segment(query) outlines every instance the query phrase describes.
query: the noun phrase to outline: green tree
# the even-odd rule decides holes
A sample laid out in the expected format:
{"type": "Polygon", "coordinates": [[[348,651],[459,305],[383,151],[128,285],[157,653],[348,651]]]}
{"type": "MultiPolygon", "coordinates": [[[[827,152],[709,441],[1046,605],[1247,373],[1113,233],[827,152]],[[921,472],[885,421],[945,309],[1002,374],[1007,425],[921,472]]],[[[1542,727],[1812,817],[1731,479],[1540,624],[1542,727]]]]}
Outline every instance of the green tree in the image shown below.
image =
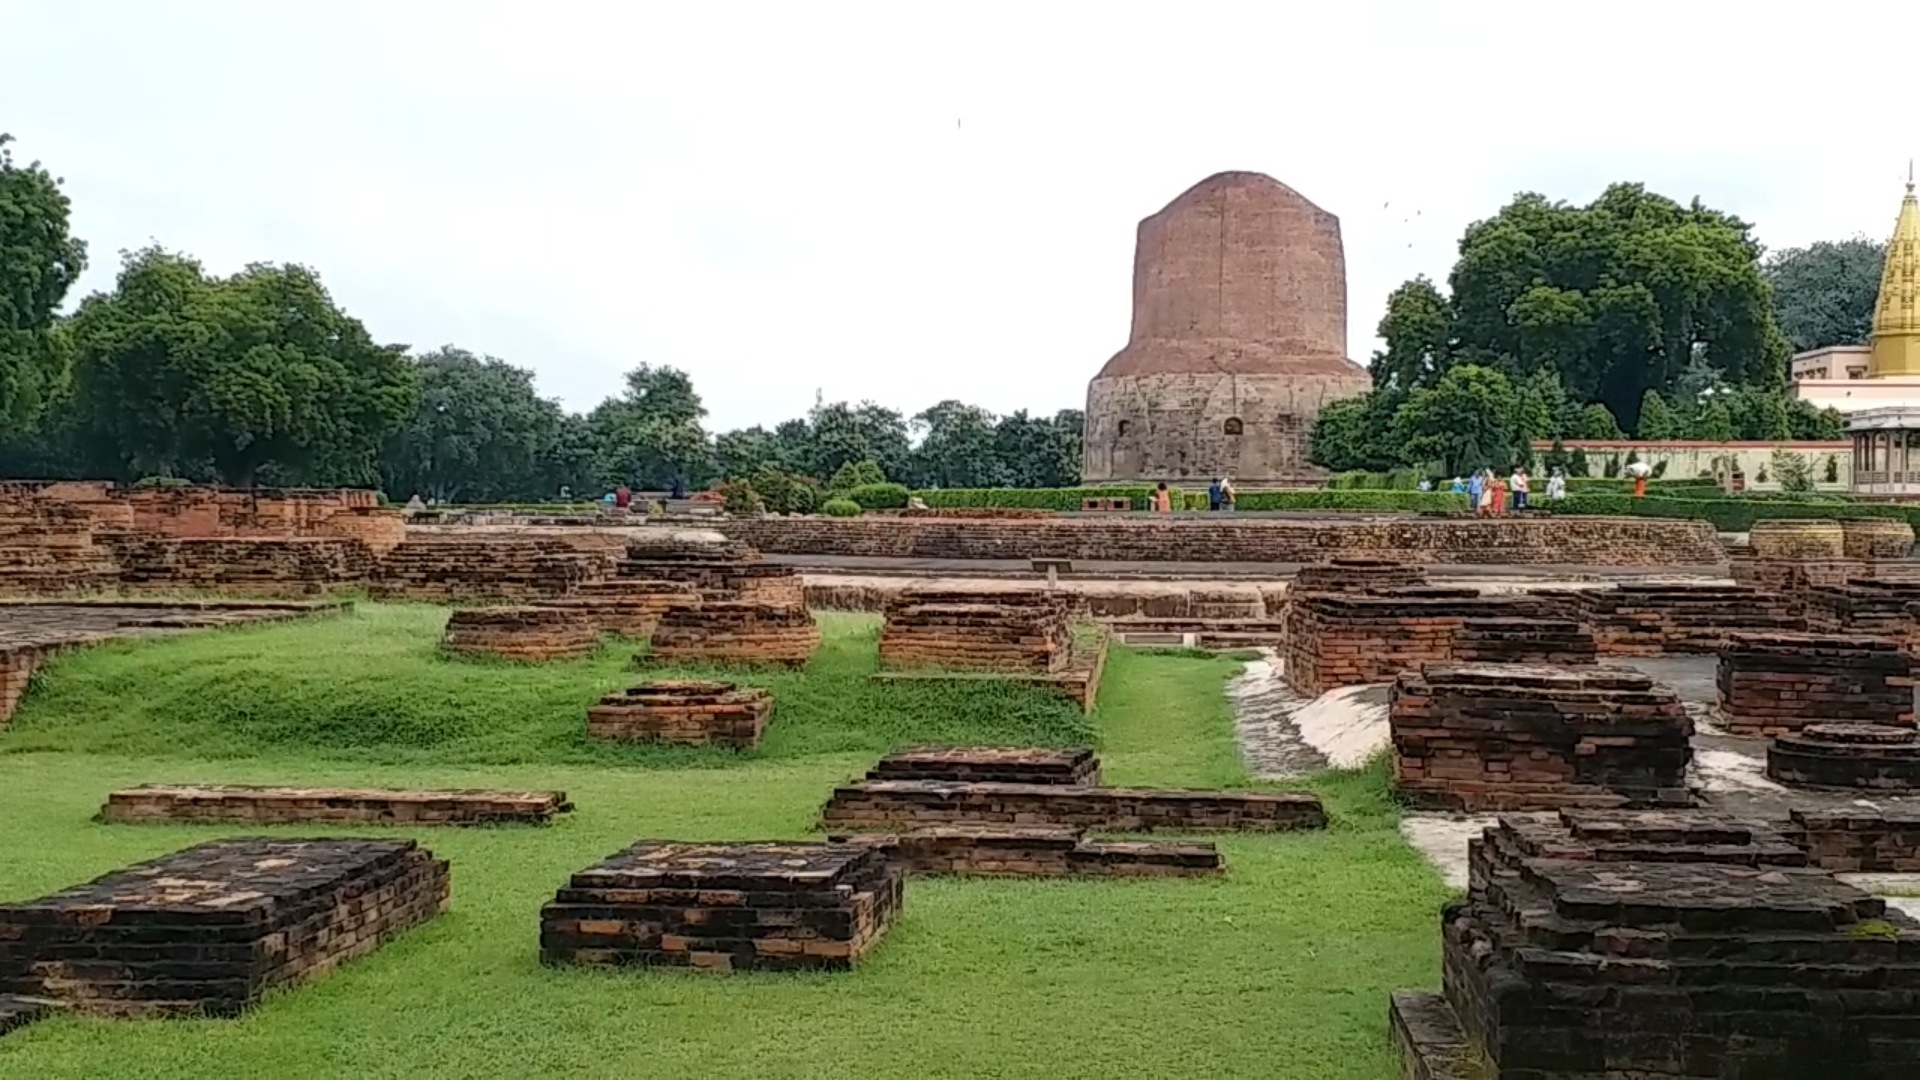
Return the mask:
{"type": "Polygon", "coordinates": [[[1793,398],[1788,405],[1788,416],[1791,438],[1798,440],[1812,440],[1835,441],[1845,438],[1843,418],[1839,412],[1832,408],[1818,409],[1805,400],[1793,398]]]}
{"type": "Polygon", "coordinates": [[[817,404],[807,418],[807,472],[818,477],[829,477],[845,463],[872,460],[889,476],[909,475],[911,450],[907,421],[900,413],[867,401],[856,407],[841,403],[817,404]]]}
{"type": "Polygon", "coordinates": [[[1444,474],[1455,475],[1485,467],[1503,468],[1512,463],[1513,450],[1521,441],[1514,421],[1513,388],[1506,376],[1498,371],[1475,365],[1462,365],[1449,370],[1434,387],[1415,390],[1393,415],[1392,437],[1403,447],[1407,462],[1438,462],[1444,474]]]}
{"type": "Polygon", "coordinates": [[[85,243],[69,234],[70,203],[57,180],[36,161],[23,167],[16,165],[7,147],[13,137],[0,132],[0,443],[28,435],[65,384],[70,356],[66,341],[56,330],[56,311],[87,264],[85,243]]]}
{"type": "Polygon", "coordinates": [[[765,468],[787,472],[797,467],[798,461],[779,436],[758,425],[752,427],[721,433],[714,438],[714,455],[716,471],[725,479],[748,477],[765,468]]]}
{"type": "Polygon", "coordinates": [[[1701,411],[1695,431],[1691,434],[1693,438],[1706,441],[1722,442],[1731,441],[1736,437],[1732,415],[1725,401],[1715,398],[1701,411]]]}
{"type": "Polygon", "coordinates": [[[1624,438],[1624,434],[1613,413],[1603,403],[1595,402],[1586,406],[1581,413],[1579,438],[1591,440],[1618,440],[1624,438]]]}
{"type": "Polygon", "coordinates": [[[1781,329],[1797,352],[1835,345],[1864,344],[1868,340],[1886,253],[1886,244],[1858,237],[1840,242],[1819,241],[1806,247],[1787,249],[1769,254],[1761,269],[1772,291],[1772,310],[1781,329]]]}
{"type": "Polygon", "coordinates": [[[1650,441],[1669,441],[1680,437],[1679,425],[1675,414],[1659,391],[1650,388],[1643,394],[1636,432],[1637,439],[1650,441]]]}
{"type": "Polygon", "coordinates": [[[599,473],[603,484],[662,488],[689,481],[695,472],[705,472],[712,453],[702,422],[707,412],[687,373],[674,368],[642,364],[625,374],[625,393],[600,403],[587,418],[599,449],[599,473]]]}
{"type": "Polygon", "coordinates": [[[1308,456],[1312,463],[1336,472],[1355,470],[1382,471],[1406,463],[1393,431],[1394,414],[1407,397],[1390,391],[1375,390],[1358,396],[1334,402],[1322,407],[1311,430],[1308,456]]]}
{"type": "Polygon", "coordinates": [[[1389,296],[1387,311],[1377,330],[1386,347],[1375,353],[1368,367],[1376,389],[1405,391],[1434,384],[1450,365],[1451,312],[1447,301],[1431,280],[1421,275],[1395,289],[1389,296]]]}
{"type": "Polygon", "coordinates": [[[950,488],[975,488],[999,486],[1007,482],[996,440],[999,419],[986,409],[947,399],[912,417],[912,428],[920,433],[920,441],[912,452],[909,479],[914,485],[950,488]]]}
{"type": "Polygon", "coordinates": [[[1736,382],[1778,378],[1787,347],[1772,317],[1769,293],[1758,268],[1759,247],[1744,222],[1696,202],[1684,206],[1633,184],[1614,184],[1587,207],[1570,206],[1533,194],[1520,194],[1496,216],[1468,227],[1450,280],[1453,360],[1494,367],[1514,377],[1545,367],[1557,371],[1573,399],[1604,404],[1617,419],[1637,426],[1639,404],[1647,388],[1669,391],[1696,355],[1736,382]]]}
{"type": "Polygon", "coordinates": [[[264,468],[286,483],[371,483],[376,479],[379,450],[417,405],[417,376],[402,347],[377,345],[361,324],[338,309],[311,269],[257,263],[228,278],[211,278],[190,258],[152,248],[127,255],[114,292],[87,298],[73,319],[75,414],[86,450],[121,474],[180,474],[206,468],[225,483],[250,487],[264,468]]]}
{"type": "Polygon", "coordinates": [[[381,463],[384,487],[390,497],[401,501],[415,494],[444,501],[518,501],[551,497],[542,468],[544,454],[554,444],[562,414],[556,403],[541,399],[534,388],[532,373],[494,358],[483,358],[451,345],[413,360],[420,384],[419,402],[413,414],[389,440],[381,463]]]}
{"type": "Polygon", "coordinates": [[[1812,464],[1806,456],[1791,451],[1783,447],[1776,447],[1770,456],[1771,472],[1783,492],[1804,493],[1814,490],[1812,464]]]}
{"type": "Polygon", "coordinates": [[[879,465],[871,460],[849,461],[837,469],[827,483],[828,490],[838,495],[863,486],[886,483],[887,479],[879,465]]]}

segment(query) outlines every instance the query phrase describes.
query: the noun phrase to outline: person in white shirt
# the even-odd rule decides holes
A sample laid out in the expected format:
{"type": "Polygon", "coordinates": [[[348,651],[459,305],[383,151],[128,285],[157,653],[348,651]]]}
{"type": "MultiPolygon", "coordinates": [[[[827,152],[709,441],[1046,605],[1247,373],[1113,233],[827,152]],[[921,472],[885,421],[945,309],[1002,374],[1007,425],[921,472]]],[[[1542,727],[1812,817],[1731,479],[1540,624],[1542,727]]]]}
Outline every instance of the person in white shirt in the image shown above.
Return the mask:
{"type": "Polygon", "coordinates": [[[1566,481],[1563,473],[1557,467],[1550,476],[1547,488],[1547,496],[1550,502],[1556,502],[1564,499],[1566,492],[1566,481]]]}
{"type": "Polygon", "coordinates": [[[1530,484],[1526,470],[1522,467],[1516,467],[1510,477],[1509,484],[1513,499],[1513,509],[1517,512],[1526,510],[1529,506],[1530,484]]]}

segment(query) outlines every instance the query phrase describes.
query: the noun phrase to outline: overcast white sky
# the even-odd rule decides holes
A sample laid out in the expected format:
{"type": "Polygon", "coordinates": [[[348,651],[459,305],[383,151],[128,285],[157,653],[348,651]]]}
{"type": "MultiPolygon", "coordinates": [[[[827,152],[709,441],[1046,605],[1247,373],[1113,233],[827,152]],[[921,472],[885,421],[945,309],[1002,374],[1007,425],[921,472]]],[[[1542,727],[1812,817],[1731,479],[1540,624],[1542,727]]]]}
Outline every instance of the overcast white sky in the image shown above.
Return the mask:
{"type": "Polygon", "coordinates": [[[1920,91],[1906,47],[1920,38],[1920,3],[1831,0],[1813,6],[1629,0],[1583,5],[1508,2],[970,3],[369,2],[0,0],[0,127],[65,179],[94,260],[83,291],[110,288],[120,251],[158,240],[227,273],[252,260],[307,262],[378,339],[427,348],[450,342],[534,369],[542,392],[582,409],[617,389],[621,372],[642,361],[688,369],[720,429],[799,415],[814,399],[873,399],[911,414],[943,398],[1043,413],[1084,404],[1085,383],[1127,338],[1134,225],[1205,175],[1231,168],[1270,173],[1342,218],[1349,271],[1349,354],[1364,363],[1389,289],[1420,271],[1444,280],[1461,230],[1523,188],[1582,203],[1619,178],[1743,214],[1771,247],[1891,231],[1909,154],[1920,153],[1920,91]]]}

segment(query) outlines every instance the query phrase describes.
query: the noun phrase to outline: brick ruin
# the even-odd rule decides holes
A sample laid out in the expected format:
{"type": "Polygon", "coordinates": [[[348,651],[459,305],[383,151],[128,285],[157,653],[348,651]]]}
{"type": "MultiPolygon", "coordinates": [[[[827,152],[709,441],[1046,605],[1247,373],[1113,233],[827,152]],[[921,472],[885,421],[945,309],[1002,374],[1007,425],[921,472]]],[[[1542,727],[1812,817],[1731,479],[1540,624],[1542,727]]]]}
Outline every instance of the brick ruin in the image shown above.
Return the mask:
{"type": "Polygon", "coordinates": [[[97,544],[92,519],[82,507],[5,496],[6,485],[0,485],[0,594],[46,594],[107,588],[117,580],[118,570],[111,552],[97,544]]]}
{"type": "Polygon", "coordinates": [[[1752,587],[1701,584],[1629,583],[1603,589],[1577,590],[1557,594],[1561,603],[1591,631],[1601,655],[1636,656],[1716,652],[1735,631],[1797,631],[1805,625],[1791,598],[1752,587]]]}
{"type": "Polygon", "coordinates": [[[375,557],[363,542],[329,537],[235,538],[213,537],[178,537],[133,533],[107,535],[102,542],[119,567],[118,586],[121,592],[144,593],[208,592],[239,596],[303,596],[333,592],[363,584],[374,571],[375,557]]]}
{"type": "Polygon", "coordinates": [[[1878,724],[1838,723],[1814,723],[1772,739],[1767,749],[1766,774],[1775,781],[1794,786],[1861,789],[1885,793],[1920,792],[1920,731],[1878,724]]]}
{"type": "Polygon", "coordinates": [[[1807,631],[1824,634],[1859,634],[1903,641],[1910,649],[1920,643],[1920,630],[1910,608],[1920,597],[1920,584],[1855,578],[1841,584],[1809,589],[1801,596],[1807,631]]]}
{"type": "Polygon", "coordinates": [[[369,589],[376,598],[424,601],[542,600],[571,595],[586,583],[606,578],[617,560],[613,551],[584,548],[559,537],[492,533],[482,533],[458,538],[438,536],[410,539],[381,559],[369,589]]]}
{"type": "Polygon", "coordinates": [[[1429,583],[1423,567],[1393,559],[1336,557],[1325,562],[1302,567],[1292,580],[1289,593],[1363,593],[1381,590],[1424,586],[1429,583]]]}
{"type": "Polygon", "coordinates": [[[879,850],[865,845],[802,843],[693,843],[641,842],[573,876],[540,913],[540,959],[549,964],[684,966],[709,970],[847,970],[868,953],[889,928],[902,903],[902,875],[879,850]]]}
{"type": "Polygon", "coordinates": [[[1720,651],[1716,679],[1715,722],[1730,733],[1744,735],[1777,735],[1797,731],[1809,724],[1829,721],[1914,726],[1914,660],[1899,641],[1878,638],[1790,633],[1734,633],[1720,651]]]}
{"type": "Polygon", "coordinates": [[[1066,669],[1073,649],[1073,626],[1067,601],[1062,595],[1035,590],[986,594],[909,589],[888,602],[879,645],[880,663],[891,668],[930,667],[969,670],[1053,673],[1066,669]]]}
{"type": "Polygon", "coordinates": [[[197,845],[36,900],[0,905],[0,994],[50,998],[78,1011],[112,1016],[236,1015],[251,1007],[270,988],[317,976],[373,950],[389,938],[438,914],[449,898],[448,864],[409,840],[239,838],[197,845]]]}
{"type": "Polygon", "coordinates": [[[602,698],[587,714],[586,730],[589,738],[631,742],[662,742],[683,745],[721,745],[744,749],[756,748],[772,715],[774,701],[770,690],[724,682],[664,680],[643,684],[602,698]]]}
{"type": "Polygon", "coordinates": [[[1904,560],[1911,554],[1915,541],[1915,531],[1906,519],[1877,518],[1842,519],[1843,554],[1847,557],[1868,560],[1904,560]]]}
{"type": "Polygon", "coordinates": [[[1541,663],[1586,663],[1593,655],[1579,626],[1563,618],[1543,618],[1549,612],[1534,598],[1483,594],[1474,589],[1425,588],[1383,588],[1369,593],[1305,593],[1290,601],[1286,618],[1285,677],[1299,693],[1314,696],[1344,686],[1392,681],[1402,670],[1416,670],[1426,663],[1450,663],[1461,656],[1541,663]]]}
{"type": "Polygon", "coordinates": [[[1858,806],[1817,810],[1795,808],[1790,811],[1791,824],[1785,833],[1804,850],[1811,864],[1834,873],[1920,873],[1920,809],[1909,807],[1894,809],[1869,809],[1858,806]]]}
{"type": "Polygon", "coordinates": [[[575,611],[548,607],[512,606],[455,609],[449,615],[441,647],[448,652],[468,656],[534,662],[578,659],[591,655],[599,645],[595,626],[575,611]]]}
{"type": "Polygon", "coordinates": [[[1846,556],[1843,527],[1839,521],[1828,519],[1766,519],[1753,522],[1749,530],[1749,547],[1757,558],[1783,560],[1815,560],[1838,559],[1846,556]]]}
{"type": "Polygon", "coordinates": [[[1023,784],[1098,785],[1100,781],[1100,763],[1091,748],[1005,747],[917,747],[896,751],[883,757],[865,776],[871,780],[932,780],[962,782],[979,781],[1023,784]]]}
{"type": "Polygon", "coordinates": [[[829,840],[874,847],[905,874],[1014,877],[1102,876],[1107,877],[1178,877],[1217,876],[1225,868],[1215,844],[1204,842],[1091,841],[1084,838],[1085,830],[1067,826],[955,824],[916,827],[899,832],[835,834],[829,840]]]}
{"type": "Polygon", "coordinates": [[[1912,1024],[1912,985],[1920,981],[1920,925],[1823,870],[1807,868],[1802,850],[1759,827],[1706,814],[1620,811],[1567,811],[1506,817],[1470,846],[1470,897],[1443,909],[1443,994],[1397,991],[1390,1006],[1391,1028],[1408,1077],[1523,1078],[1661,1076],[1830,1076],[1877,1080],[1911,1076],[1920,1065],[1920,1034],[1912,1024]]]}
{"type": "Polygon", "coordinates": [[[301,788],[241,785],[144,785],[110,793],[98,819],[114,823],[289,824],[472,825],[514,823],[544,824],[574,808],[562,791],[420,790],[301,788]]]}
{"type": "Polygon", "coordinates": [[[664,614],[670,609],[696,607],[701,599],[699,593],[679,583],[654,580],[617,578],[609,580],[585,582],[568,595],[540,601],[539,605],[571,611],[594,626],[597,632],[617,634],[636,639],[650,638],[664,614]]]}
{"type": "Polygon", "coordinates": [[[1567,807],[1692,806],[1686,780],[1693,726],[1677,696],[1638,672],[1604,666],[1573,670],[1502,664],[1429,664],[1423,670],[1401,672],[1391,689],[1389,714],[1396,788],[1419,807],[1473,812],[1563,808],[1567,807]]]}
{"type": "Polygon", "coordinates": [[[696,664],[713,663],[805,666],[821,643],[821,631],[806,608],[795,605],[723,601],[705,602],[693,608],[672,608],[663,614],[652,636],[649,658],[655,662],[696,664]]]}
{"type": "Polygon", "coordinates": [[[922,826],[964,824],[987,825],[1043,824],[1113,832],[1189,831],[1272,831],[1325,828],[1327,817],[1317,797],[1295,793],[1128,788],[973,781],[901,780],[859,780],[837,787],[821,813],[823,826],[830,829],[902,831],[922,826]]]}

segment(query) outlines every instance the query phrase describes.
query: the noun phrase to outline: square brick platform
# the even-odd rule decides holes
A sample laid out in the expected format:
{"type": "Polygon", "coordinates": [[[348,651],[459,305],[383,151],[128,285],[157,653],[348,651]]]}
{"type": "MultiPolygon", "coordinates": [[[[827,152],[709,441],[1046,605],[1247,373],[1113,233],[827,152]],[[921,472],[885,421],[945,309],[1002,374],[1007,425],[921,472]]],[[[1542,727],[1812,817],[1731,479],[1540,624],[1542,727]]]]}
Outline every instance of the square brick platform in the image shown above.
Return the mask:
{"type": "Polygon", "coordinates": [[[1214,844],[1193,842],[1085,841],[1082,829],[1064,826],[966,824],[925,826],[897,833],[857,833],[831,836],[830,840],[875,847],[906,873],[977,876],[1075,876],[1184,877],[1217,875],[1224,867],[1214,844]]]}
{"type": "Polygon", "coordinates": [[[975,781],[1026,784],[1098,785],[1100,773],[1098,759],[1090,748],[1057,749],[1038,747],[919,747],[889,753],[866,775],[869,780],[931,780],[968,782],[975,781]]]}
{"type": "Polygon", "coordinates": [[[239,823],[262,824],[311,823],[419,825],[467,825],[550,822],[554,816],[573,810],[563,791],[327,789],[237,785],[144,785],[112,792],[99,815],[101,821],[120,823],[239,823]]]}
{"type": "Polygon", "coordinates": [[[698,607],[674,607],[662,615],[652,637],[649,660],[661,663],[759,664],[795,667],[805,666],[821,643],[821,632],[804,606],[730,601],[703,601],[698,607]]]}
{"type": "Polygon", "coordinates": [[[685,680],[662,680],[644,684],[604,697],[587,712],[587,733],[590,738],[624,741],[654,741],[686,745],[722,745],[745,749],[756,747],[771,719],[774,701],[770,690],[757,687],[741,687],[733,683],[685,680]]]}
{"type": "Polygon", "coordinates": [[[1719,650],[1715,721],[1731,733],[1745,735],[1778,735],[1797,731],[1812,723],[1833,722],[1882,724],[1910,728],[1914,727],[1914,659],[1899,640],[1858,636],[1839,636],[1796,633],[1737,633],[1719,650]]]}
{"type": "Polygon", "coordinates": [[[827,828],[895,830],[945,824],[1054,825],[1113,832],[1188,831],[1272,831],[1325,828],[1327,818],[1318,798],[1308,794],[1206,790],[1155,789],[918,780],[864,780],[838,787],[823,809],[822,822],[827,828]]]}
{"type": "Polygon", "coordinates": [[[407,840],[289,839],[243,838],[200,844],[40,899],[0,906],[0,994],[52,998],[81,1011],[105,1015],[238,1014],[254,1004],[268,988],[318,976],[437,914],[449,897],[448,863],[407,840]]]}
{"type": "Polygon", "coordinates": [[[878,849],[864,845],[801,843],[699,843],[642,842],[576,874],[541,911],[541,957],[544,963],[688,966],[711,970],[849,969],[880,940],[901,906],[901,874],[878,849]]]}
{"type": "Polygon", "coordinates": [[[1061,594],[1038,591],[952,592],[913,589],[902,593],[887,603],[878,651],[882,665],[893,668],[933,667],[950,669],[1048,674],[1065,670],[1073,649],[1073,630],[1067,599],[1061,594]]]}

